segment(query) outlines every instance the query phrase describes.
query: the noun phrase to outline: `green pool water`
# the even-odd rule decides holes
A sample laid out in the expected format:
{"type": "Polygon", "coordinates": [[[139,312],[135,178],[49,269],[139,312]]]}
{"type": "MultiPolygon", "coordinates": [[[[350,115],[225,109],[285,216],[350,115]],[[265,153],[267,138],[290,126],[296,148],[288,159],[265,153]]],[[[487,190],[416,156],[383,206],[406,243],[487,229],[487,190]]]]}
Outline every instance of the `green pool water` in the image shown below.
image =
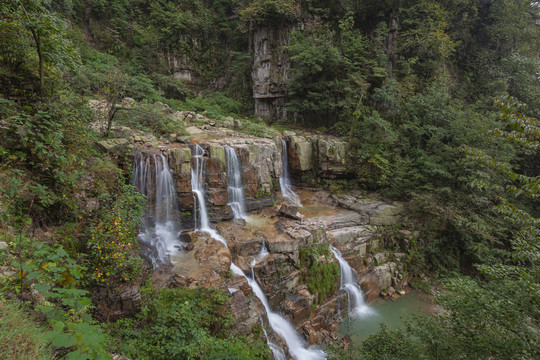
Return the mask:
{"type": "Polygon", "coordinates": [[[375,314],[360,318],[346,319],[341,322],[339,329],[339,333],[344,336],[350,336],[353,342],[357,343],[366,339],[371,335],[379,331],[382,323],[385,323],[389,329],[395,329],[404,327],[406,319],[415,314],[426,314],[430,312],[433,306],[431,299],[428,295],[412,289],[408,294],[396,300],[386,299],[377,299],[369,304],[375,310],[375,314]]]}

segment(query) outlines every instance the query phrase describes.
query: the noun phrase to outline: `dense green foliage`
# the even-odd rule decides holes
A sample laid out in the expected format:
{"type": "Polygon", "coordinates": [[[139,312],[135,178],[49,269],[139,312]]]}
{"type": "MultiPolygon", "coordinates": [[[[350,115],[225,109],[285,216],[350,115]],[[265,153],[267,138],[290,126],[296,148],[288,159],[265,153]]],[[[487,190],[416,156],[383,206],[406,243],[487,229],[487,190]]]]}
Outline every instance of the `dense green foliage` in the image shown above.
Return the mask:
{"type": "Polygon", "coordinates": [[[299,253],[301,268],[303,272],[303,277],[304,281],[307,285],[310,292],[317,295],[316,303],[322,303],[330,296],[336,292],[340,284],[339,280],[340,274],[339,265],[334,262],[328,246],[319,246],[317,247],[309,247],[301,248],[299,253]]]}
{"type": "Polygon", "coordinates": [[[228,297],[213,290],[184,288],[186,289],[163,289],[158,292],[153,292],[136,319],[120,320],[111,326],[111,332],[114,336],[113,342],[122,341],[114,347],[128,356],[139,359],[271,359],[269,351],[264,342],[238,338],[230,333],[230,328],[233,323],[232,316],[227,311],[227,305],[228,297]]]}

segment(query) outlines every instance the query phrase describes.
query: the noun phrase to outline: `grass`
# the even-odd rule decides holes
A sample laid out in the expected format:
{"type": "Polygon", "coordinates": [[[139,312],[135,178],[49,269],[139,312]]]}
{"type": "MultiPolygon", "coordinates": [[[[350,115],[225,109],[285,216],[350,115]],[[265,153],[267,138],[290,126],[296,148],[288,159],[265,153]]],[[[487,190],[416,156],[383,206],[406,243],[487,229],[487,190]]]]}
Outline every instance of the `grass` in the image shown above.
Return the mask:
{"type": "Polygon", "coordinates": [[[0,298],[0,359],[7,360],[32,359],[52,359],[51,350],[44,336],[44,332],[28,315],[23,309],[21,305],[15,302],[5,300],[0,298]]]}

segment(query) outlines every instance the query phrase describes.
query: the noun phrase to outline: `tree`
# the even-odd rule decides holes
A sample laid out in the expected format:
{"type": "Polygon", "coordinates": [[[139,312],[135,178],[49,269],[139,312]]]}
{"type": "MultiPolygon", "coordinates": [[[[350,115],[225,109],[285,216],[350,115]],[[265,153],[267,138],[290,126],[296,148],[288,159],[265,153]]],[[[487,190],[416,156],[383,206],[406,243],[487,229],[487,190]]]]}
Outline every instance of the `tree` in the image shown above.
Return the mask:
{"type": "Polygon", "coordinates": [[[45,67],[46,63],[54,64],[63,68],[75,68],[78,62],[78,54],[69,41],[66,36],[65,25],[64,19],[58,14],[49,9],[50,4],[50,0],[7,0],[0,11],[0,26],[9,28],[11,32],[9,41],[20,45],[10,49],[23,48],[25,43],[31,38],[38,58],[39,93],[43,97],[45,94],[45,67]]]}

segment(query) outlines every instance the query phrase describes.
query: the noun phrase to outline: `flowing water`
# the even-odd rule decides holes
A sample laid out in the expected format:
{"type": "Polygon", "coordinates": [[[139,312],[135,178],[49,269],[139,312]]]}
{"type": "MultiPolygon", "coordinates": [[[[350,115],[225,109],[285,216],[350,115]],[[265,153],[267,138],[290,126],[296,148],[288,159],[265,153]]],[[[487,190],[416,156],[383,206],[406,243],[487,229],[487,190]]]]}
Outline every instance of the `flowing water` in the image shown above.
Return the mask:
{"type": "MultiPolygon", "coordinates": [[[[139,239],[147,249],[147,256],[155,266],[168,260],[173,251],[179,248],[179,238],[180,232],[177,215],[178,207],[174,183],[166,158],[162,155],[153,155],[145,158],[142,154],[135,160],[133,182],[140,192],[147,196],[151,205],[143,221],[143,229],[139,235],[139,239]]],[[[235,274],[245,277],[256,295],[264,305],[272,329],[285,340],[294,359],[299,360],[320,360],[325,359],[325,353],[321,350],[312,348],[308,349],[306,343],[284,317],[272,312],[266,297],[254,278],[249,278],[235,264],[231,262],[231,270],[235,274]]],[[[204,150],[199,145],[195,144],[193,150],[193,162],[191,171],[192,189],[194,196],[194,219],[196,231],[208,233],[212,237],[227,246],[225,239],[211,226],[205,201],[204,174],[205,163],[204,150]]],[[[276,360],[286,360],[285,352],[277,345],[271,342],[267,336],[267,342],[276,360]]],[[[264,242],[260,252],[254,259],[254,263],[261,261],[269,254],[264,242]]],[[[229,289],[234,292],[238,289],[229,289]]]]}
{"type": "Polygon", "coordinates": [[[192,156],[195,164],[192,164],[191,173],[192,191],[194,194],[194,222],[196,231],[208,233],[213,238],[223,243],[227,248],[227,244],[224,238],[214,229],[212,227],[210,223],[205,201],[204,174],[205,166],[204,149],[197,144],[194,144],[194,148],[192,156]]]}
{"type": "Polygon", "coordinates": [[[302,206],[300,200],[298,196],[292,189],[289,172],[288,158],[287,147],[286,141],[282,139],[281,141],[282,145],[282,175],[280,178],[280,185],[282,196],[289,200],[292,203],[297,206],[302,206]]]}
{"type": "Polygon", "coordinates": [[[242,177],[240,162],[234,148],[225,145],[226,159],[226,170],[227,178],[229,203],[228,204],[231,208],[234,215],[234,219],[245,219],[246,215],[242,177]]]}
{"type": "Polygon", "coordinates": [[[282,348],[276,344],[271,342],[269,338],[263,322],[262,318],[260,318],[261,326],[264,334],[266,338],[268,347],[269,347],[272,352],[274,359],[275,360],[287,360],[284,352],[282,348]]]}
{"type": "Polygon", "coordinates": [[[283,317],[278,314],[273,312],[263,291],[254,278],[247,277],[240,268],[239,268],[233,263],[231,263],[231,269],[234,274],[245,277],[255,294],[263,304],[266,310],[268,319],[271,327],[286,343],[293,358],[297,360],[321,360],[326,358],[325,354],[322,350],[313,348],[308,348],[305,340],[301,338],[292,325],[283,317]]]}
{"type": "Polygon", "coordinates": [[[145,157],[142,153],[135,157],[133,184],[140,192],[148,197],[149,203],[148,209],[142,220],[142,226],[138,237],[141,242],[144,256],[150,260],[154,267],[169,260],[171,255],[180,247],[179,235],[181,230],[178,225],[178,205],[176,192],[173,179],[165,155],[149,155],[145,157]]]}
{"type": "Polygon", "coordinates": [[[351,317],[367,317],[374,314],[374,310],[365,303],[362,291],[356,280],[357,277],[355,272],[352,268],[342,256],[339,250],[330,245],[330,249],[338,261],[340,266],[341,278],[341,284],[340,288],[348,293],[348,311],[351,317]]]}

